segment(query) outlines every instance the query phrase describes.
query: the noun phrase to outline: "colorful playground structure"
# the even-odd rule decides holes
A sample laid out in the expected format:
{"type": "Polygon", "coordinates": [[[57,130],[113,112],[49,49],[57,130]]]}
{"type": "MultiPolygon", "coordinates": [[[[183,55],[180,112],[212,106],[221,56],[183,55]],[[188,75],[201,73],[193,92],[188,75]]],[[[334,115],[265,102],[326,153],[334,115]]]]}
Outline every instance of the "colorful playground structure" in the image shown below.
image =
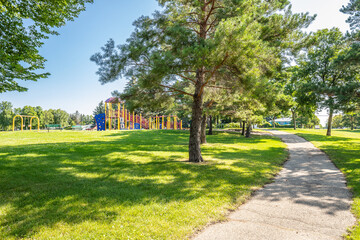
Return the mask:
{"type": "Polygon", "coordinates": [[[159,129],[182,129],[182,120],[179,121],[176,116],[158,116],[146,118],[142,117],[142,114],[135,114],[135,112],[131,112],[125,108],[125,104],[121,99],[112,97],[106,100],[105,103],[105,113],[100,114],[95,117],[97,128],[98,131],[115,130],[124,130],[159,129]]]}
{"type": "Polygon", "coordinates": [[[40,122],[38,117],[36,116],[19,115],[15,115],[13,119],[13,123],[12,130],[15,131],[15,121],[17,117],[20,117],[21,121],[21,131],[23,131],[23,127],[27,125],[23,125],[26,123],[26,119],[28,119],[28,121],[27,121],[29,125],[28,125],[30,129],[29,129],[31,132],[32,128],[32,121],[33,119],[37,119],[37,129],[39,132],[40,128],[40,122]]]}

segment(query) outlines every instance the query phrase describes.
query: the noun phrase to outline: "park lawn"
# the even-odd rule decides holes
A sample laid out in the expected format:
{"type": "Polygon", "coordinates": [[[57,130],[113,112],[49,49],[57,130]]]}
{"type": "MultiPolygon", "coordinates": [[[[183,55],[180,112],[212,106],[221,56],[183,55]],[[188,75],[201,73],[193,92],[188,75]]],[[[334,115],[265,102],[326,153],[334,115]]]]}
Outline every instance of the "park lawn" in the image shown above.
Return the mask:
{"type": "Polygon", "coordinates": [[[348,187],[352,190],[354,202],[351,209],[358,220],[357,226],[353,229],[348,237],[350,239],[360,239],[360,228],[359,224],[360,218],[360,130],[356,130],[352,131],[348,130],[332,130],[332,137],[326,137],[326,130],[307,130],[299,129],[295,131],[287,129],[287,132],[295,133],[300,136],[313,143],[317,147],[324,151],[341,171],[345,174],[348,187]]]}
{"type": "Polygon", "coordinates": [[[279,170],[288,155],[282,142],[270,136],[257,136],[247,139],[238,134],[220,133],[208,137],[208,143],[202,147],[204,157],[207,162],[203,164],[191,164],[186,162],[188,145],[188,131],[167,131],[155,130],[150,131],[74,132],[69,131],[57,132],[0,132],[0,239],[184,239],[211,222],[223,219],[227,211],[235,208],[251,196],[252,192],[270,181],[279,170]]]}

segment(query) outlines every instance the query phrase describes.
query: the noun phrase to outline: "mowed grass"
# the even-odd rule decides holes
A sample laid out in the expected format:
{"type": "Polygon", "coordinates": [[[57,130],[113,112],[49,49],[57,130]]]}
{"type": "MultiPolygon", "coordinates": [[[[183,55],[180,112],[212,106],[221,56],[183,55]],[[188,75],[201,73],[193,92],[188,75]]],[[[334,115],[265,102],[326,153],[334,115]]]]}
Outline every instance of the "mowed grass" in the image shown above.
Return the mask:
{"type": "Polygon", "coordinates": [[[270,180],[280,169],[287,155],[284,144],[277,139],[267,136],[255,136],[250,139],[245,139],[238,134],[220,133],[208,137],[208,143],[202,147],[206,164],[191,164],[187,162],[188,132],[182,131],[147,131],[65,132],[0,132],[0,239],[185,239],[209,222],[221,220],[229,209],[233,209],[248,198],[254,190],[259,188],[270,180]]]}
{"type": "MultiPolygon", "coordinates": [[[[348,130],[332,130],[332,137],[326,137],[326,130],[304,130],[300,129],[298,130],[285,130],[298,135],[313,143],[317,147],[324,151],[341,171],[345,174],[348,187],[352,190],[354,202],[352,206],[352,210],[359,222],[360,218],[360,130],[356,130],[352,131],[348,130]]],[[[360,239],[360,228],[359,224],[353,229],[348,237],[351,239],[360,239]]]]}

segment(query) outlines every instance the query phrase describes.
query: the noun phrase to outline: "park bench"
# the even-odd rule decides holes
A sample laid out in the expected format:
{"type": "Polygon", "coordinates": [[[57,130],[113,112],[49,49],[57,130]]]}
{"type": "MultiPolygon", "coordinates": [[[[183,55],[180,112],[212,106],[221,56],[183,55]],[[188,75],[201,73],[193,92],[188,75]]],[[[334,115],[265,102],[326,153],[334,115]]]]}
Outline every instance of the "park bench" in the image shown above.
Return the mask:
{"type": "Polygon", "coordinates": [[[58,129],[59,130],[63,130],[63,129],[60,124],[49,124],[45,125],[46,129],[49,130],[54,130],[58,129]]]}

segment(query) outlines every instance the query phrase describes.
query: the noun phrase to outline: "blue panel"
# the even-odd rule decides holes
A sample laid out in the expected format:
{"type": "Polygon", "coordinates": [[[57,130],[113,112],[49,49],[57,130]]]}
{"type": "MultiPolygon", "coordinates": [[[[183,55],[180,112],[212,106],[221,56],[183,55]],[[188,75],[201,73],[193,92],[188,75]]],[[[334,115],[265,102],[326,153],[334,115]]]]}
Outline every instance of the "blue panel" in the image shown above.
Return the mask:
{"type": "Polygon", "coordinates": [[[105,131],[105,113],[101,113],[103,114],[99,114],[95,116],[96,123],[97,125],[97,131],[105,131]]]}

